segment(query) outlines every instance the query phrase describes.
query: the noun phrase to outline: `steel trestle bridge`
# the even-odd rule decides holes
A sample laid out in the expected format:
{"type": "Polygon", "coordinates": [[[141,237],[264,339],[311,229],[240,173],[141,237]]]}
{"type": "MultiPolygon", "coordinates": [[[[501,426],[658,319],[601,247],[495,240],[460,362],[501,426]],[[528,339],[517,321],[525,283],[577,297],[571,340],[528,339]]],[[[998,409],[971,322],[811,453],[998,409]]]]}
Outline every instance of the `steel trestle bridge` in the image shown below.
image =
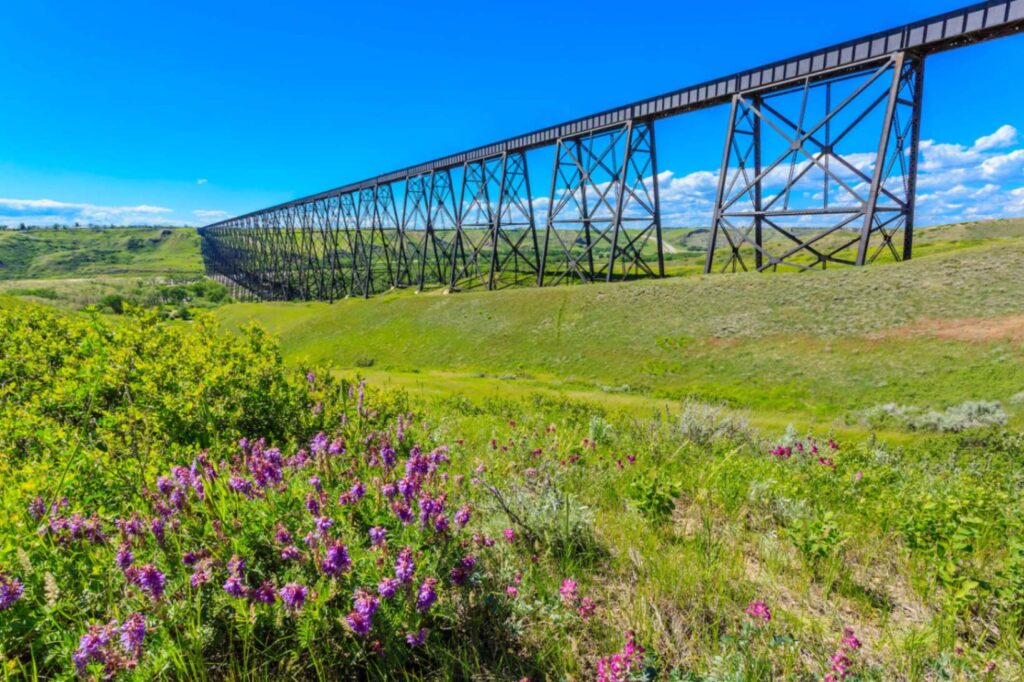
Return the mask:
{"type": "Polygon", "coordinates": [[[1016,33],[1024,29],[1024,0],[1001,0],[982,3],[855,40],[431,161],[209,225],[199,230],[207,272],[228,282],[237,297],[271,300],[333,300],[349,296],[367,296],[395,288],[493,289],[520,284],[546,285],[665,276],[665,255],[654,122],[712,106],[729,105],[729,116],[710,229],[704,232],[703,272],[823,268],[832,263],[861,266],[879,259],[906,260],[912,255],[918,151],[925,59],[932,54],[1016,33]],[[549,147],[555,156],[542,200],[533,194],[526,152],[549,147]]]}

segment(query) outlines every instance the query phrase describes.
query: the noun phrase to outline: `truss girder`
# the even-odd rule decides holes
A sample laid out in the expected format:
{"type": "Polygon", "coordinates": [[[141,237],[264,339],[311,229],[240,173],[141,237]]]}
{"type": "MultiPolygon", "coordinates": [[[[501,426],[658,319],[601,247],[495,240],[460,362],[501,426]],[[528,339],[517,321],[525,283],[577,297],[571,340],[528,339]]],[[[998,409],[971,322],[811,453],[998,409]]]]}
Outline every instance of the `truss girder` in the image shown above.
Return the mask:
{"type": "Polygon", "coordinates": [[[539,285],[554,285],[569,281],[590,282],[600,280],[628,279],[638,276],[660,276],[664,274],[660,211],[653,126],[647,122],[630,122],[581,136],[559,140],[556,146],[542,257],[543,267],[538,277],[539,285]]]}
{"type": "MultiPolygon", "coordinates": [[[[270,300],[334,300],[349,296],[369,297],[396,288],[467,290],[533,284],[542,286],[665,276],[655,128],[652,118],[638,118],[556,140],[550,189],[543,201],[533,196],[525,152],[503,152],[463,162],[457,167],[433,170],[232,219],[203,229],[203,254],[209,272],[229,283],[236,297],[270,300]]],[[[794,81],[788,89],[737,91],[732,98],[704,271],[808,269],[836,264],[863,265],[882,259],[904,260],[912,255],[917,162],[924,67],[921,56],[902,52],[860,71],[837,73],[833,79],[794,81]],[[877,143],[875,154],[867,154],[851,140],[871,135],[877,143]]]]}
{"type": "Polygon", "coordinates": [[[888,61],[872,69],[824,81],[807,80],[786,91],[767,93],[738,93],[733,96],[718,184],[704,271],[776,270],[781,267],[805,270],[836,263],[861,266],[885,256],[900,261],[912,256],[914,206],[923,80],[923,59],[899,52],[888,61]],[[866,155],[850,141],[857,136],[877,139],[876,154],[866,155]]]}

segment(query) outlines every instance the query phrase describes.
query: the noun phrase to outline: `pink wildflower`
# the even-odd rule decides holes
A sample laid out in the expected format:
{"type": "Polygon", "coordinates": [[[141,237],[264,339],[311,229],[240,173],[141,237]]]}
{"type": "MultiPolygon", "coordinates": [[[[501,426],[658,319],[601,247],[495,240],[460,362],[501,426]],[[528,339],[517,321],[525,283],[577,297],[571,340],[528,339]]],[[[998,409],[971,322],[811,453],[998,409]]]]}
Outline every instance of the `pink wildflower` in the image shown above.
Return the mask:
{"type": "Polygon", "coordinates": [[[564,579],[559,590],[559,592],[563,601],[568,604],[575,604],[578,599],[578,592],[576,580],[571,579],[564,579]]]}
{"type": "Polygon", "coordinates": [[[769,608],[763,600],[756,600],[755,601],[751,601],[745,611],[745,613],[755,620],[760,620],[764,623],[770,622],[772,616],[769,608]]]}
{"type": "Polygon", "coordinates": [[[622,651],[611,656],[601,658],[598,663],[598,671],[597,682],[625,682],[630,679],[631,673],[639,669],[643,663],[644,648],[636,644],[633,632],[628,632],[626,643],[622,651]]]}
{"type": "Polygon", "coordinates": [[[580,602],[580,604],[577,608],[577,613],[583,621],[588,621],[596,609],[596,603],[589,597],[583,597],[580,602]]]}

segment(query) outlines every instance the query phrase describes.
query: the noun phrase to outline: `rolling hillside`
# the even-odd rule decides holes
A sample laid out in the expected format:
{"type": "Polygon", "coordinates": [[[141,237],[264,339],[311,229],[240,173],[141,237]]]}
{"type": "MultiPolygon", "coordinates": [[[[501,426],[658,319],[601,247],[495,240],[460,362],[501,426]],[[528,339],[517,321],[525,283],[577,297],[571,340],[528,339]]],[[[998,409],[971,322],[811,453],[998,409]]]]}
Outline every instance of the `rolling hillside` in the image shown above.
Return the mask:
{"type": "Polygon", "coordinates": [[[579,391],[623,403],[696,398],[754,409],[767,417],[856,424],[863,412],[890,402],[941,409],[969,400],[998,400],[1008,405],[1024,390],[1021,344],[1024,334],[1024,240],[1018,239],[1023,221],[1009,221],[983,226],[955,226],[922,232],[921,240],[933,252],[906,264],[775,275],[744,274],[603,285],[456,294],[400,292],[370,300],[347,300],[336,303],[265,303],[228,305],[217,312],[221,324],[230,330],[253,320],[281,338],[286,354],[296,361],[327,362],[426,391],[454,391],[477,394],[553,389],[579,391]]]}
{"type": "Polygon", "coordinates": [[[21,231],[0,231],[0,280],[80,278],[107,275],[166,276],[200,276],[203,271],[198,234],[191,228],[78,228],[74,229],[37,229],[21,231]]]}

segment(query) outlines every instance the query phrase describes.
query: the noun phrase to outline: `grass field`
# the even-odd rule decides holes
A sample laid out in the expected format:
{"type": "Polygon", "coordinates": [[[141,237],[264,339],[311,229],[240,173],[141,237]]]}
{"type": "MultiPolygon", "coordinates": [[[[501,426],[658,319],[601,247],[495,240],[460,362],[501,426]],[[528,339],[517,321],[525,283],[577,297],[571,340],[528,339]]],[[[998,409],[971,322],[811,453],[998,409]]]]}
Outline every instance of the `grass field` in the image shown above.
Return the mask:
{"type": "MultiPolygon", "coordinates": [[[[920,230],[913,262],[811,273],[742,274],[491,292],[393,292],[378,297],[325,303],[229,303],[196,323],[141,310],[119,317],[75,311],[74,297],[147,284],[146,276],[87,276],[71,266],[62,279],[0,282],[0,335],[0,643],[0,678],[41,680],[103,675],[127,679],[497,679],[697,682],[793,680],[1017,680],[1024,676],[1024,276],[1024,220],[920,230]],[[142,624],[146,641],[116,644],[142,624]],[[393,595],[400,566],[415,574],[393,595]]],[[[700,232],[671,232],[680,272],[698,268],[700,232]]]]}
{"type": "Polygon", "coordinates": [[[19,231],[7,230],[0,231],[0,280],[53,279],[76,279],[101,276],[156,276],[169,278],[202,276],[203,266],[199,251],[199,237],[193,228],[69,228],[65,229],[35,229],[19,231]]]}
{"type": "Polygon", "coordinates": [[[329,363],[416,390],[452,390],[469,395],[520,394],[539,389],[576,391],[607,403],[648,409],[689,398],[744,408],[766,423],[856,425],[863,412],[886,402],[941,410],[968,400],[1000,400],[1019,424],[1019,408],[1010,401],[1024,389],[1024,366],[1021,361],[1024,332],[1024,240],[1019,238],[1024,220],[983,226],[957,226],[921,232],[922,256],[904,265],[772,275],[743,274],[602,285],[455,294],[401,292],[369,300],[351,299],[335,303],[235,304],[216,312],[226,330],[253,320],[281,338],[286,355],[297,362],[329,363]]]}
{"type": "Polygon", "coordinates": [[[198,235],[191,229],[143,228],[36,229],[19,231],[0,231],[0,294],[54,306],[66,310],[80,310],[88,306],[97,306],[109,312],[128,304],[147,307],[162,307],[171,315],[190,315],[193,308],[208,308],[226,299],[226,289],[205,280],[198,235]],[[202,295],[206,289],[218,289],[212,299],[202,295]]]}

